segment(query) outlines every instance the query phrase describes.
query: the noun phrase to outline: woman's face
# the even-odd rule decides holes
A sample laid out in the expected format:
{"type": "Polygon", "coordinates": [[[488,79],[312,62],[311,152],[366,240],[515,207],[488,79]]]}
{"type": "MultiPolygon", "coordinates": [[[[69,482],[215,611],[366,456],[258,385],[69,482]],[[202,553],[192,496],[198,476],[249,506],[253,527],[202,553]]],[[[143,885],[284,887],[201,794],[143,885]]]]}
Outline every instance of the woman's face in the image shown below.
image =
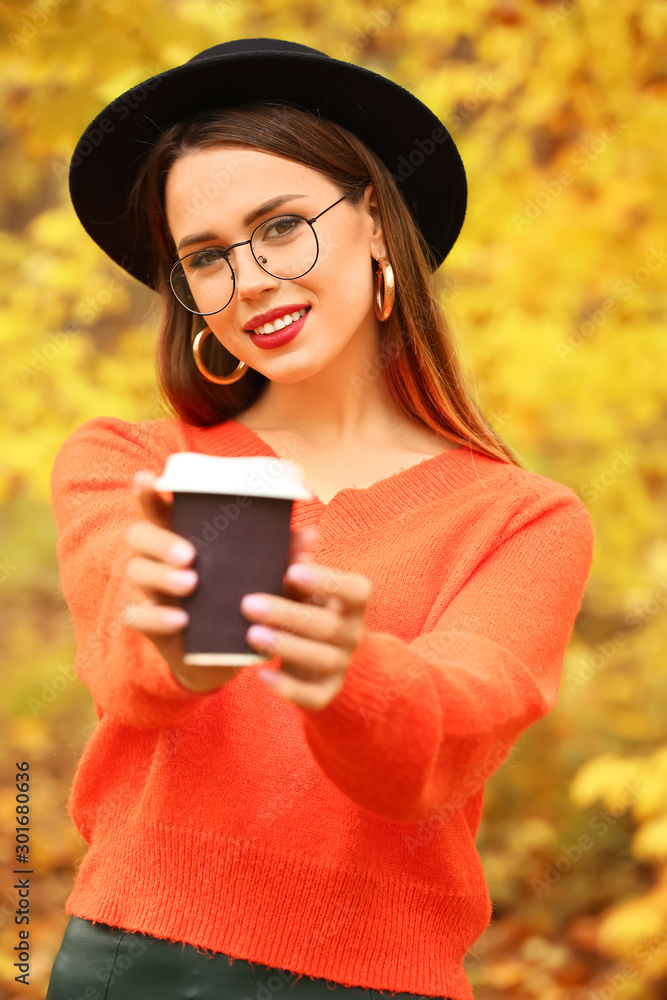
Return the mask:
{"type": "MultiPolygon", "coordinates": [[[[254,258],[248,243],[231,251],[229,257],[236,275],[236,288],[230,303],[221,311],[201,318],[200,329],[207,325],[232,355],[273,380],[291,382],[316,374],[348,349],[352,358],[362,345],[369,354],[375,349],[378,327],[373,308],[373,258],[387,255],[373,185],[369,184],[357,206],[345,198],[314,222],[320,253],[313,268],[297,279],[275,278],[262,269],[254,258]],[[309,314],[298,335],[284,345],[266,349],[252,341],[245,328],[255,317],[277,307],[291,313],[306,309],[309,314]]],[[[278,214],[299,214],[309,219],[331,206],[343,193],[330,179],[313,169],[282,157],[243,147],[220,146],[180,157],[169,170],[165,191],[167,221],[180,257],[212,246],[224,248],[249,238],[257,224],[278,214]]]]}

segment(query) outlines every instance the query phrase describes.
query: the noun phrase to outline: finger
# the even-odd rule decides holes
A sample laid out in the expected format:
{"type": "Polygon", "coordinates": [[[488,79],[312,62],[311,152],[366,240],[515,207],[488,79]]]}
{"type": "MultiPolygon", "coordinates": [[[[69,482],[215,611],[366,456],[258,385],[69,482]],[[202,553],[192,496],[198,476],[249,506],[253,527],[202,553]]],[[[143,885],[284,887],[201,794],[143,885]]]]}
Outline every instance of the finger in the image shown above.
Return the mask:
{"type": "Polygon", "coordinates": [[[282,660],[281,669],[304,679],[321,679],[344,669],[349,659],[349,650],[276,629],[268,629],[264,626],[254,625],[248,630],[246,638],[250,646],[258,652],[271,657],[276,656],[282,660]]]}
{"type": "Polygon", "coordinates": [[[310,525],[291,533],[291,537],[289,555],[289,562],[302,561],[312,561],[312,556],[311,552],[319,538],[319,529],[314,525],[310,525]]]}
{"type": "Polygon", "coordinates": [[[196,551],[193,545],[186,539],[171,530],[144,520],[134,522],[129,526],[125,534],[125,538],[129,545],[142,555],[167,562],[175,566],[183,566],[190,565],[196,556],[196,551]]]}
{"type": "Polygon", "coordinates": [[[173,494],[163,494],[155,488],[154,484],[157,478],[151,470],[139,470],[135,475],[133,481],[133,491],[138,498],[141,510],[150,521],[166,529],[171,529],[172,508],[173,500],[165,500],[165,495],[173,496],[173,494]]]}
{"type": "Polygon", "coordinates": [[[122,623],[148,635],[171,636],[177,637],[189,621],[189,617],[183,609],[147,603],[128,605],[121,614],[122,623]]]}
{"type": "Polygon", "coordinates": [[[263,678],[268,678],[267,683],[275,692],[279,696],[306,710],[318,711],[325,707],[338,693],[342,687],[345,677],[345,673],[337,673],[315,682],[300,679],[284,672],[282,668],[278,671],[265,668],[261,671],[263,678]]]}
{"type": "Polygon", "coordinates": [[[163,562],[138,556],[130,559],[126,567],[126,574],[132,581],[136,583],[153,599],[158,594],[166,594],[176,598],[192,593],[198,584],[198,574],[194,569],[188,568],[173,567],[163,562]]]}
{"type": "MultiPolygon", "coordinates": [[[[319,539],[319,529],[314,525],[310,525],[291,533],[290,547],[288,559],[288,564],[300,562],[308,563],[313,561],[312,550],[319,539]]],[[[300,600],[301,594],[297,587],[284,576],[283,581],[283,591],[286,597],[292,600],[300,600]]]]}
{"type": "Polygon", "coordinates": [[[286,580],[295,586],[303,597],[316,604],[327,605],[341,613],[355,615],[364,614],[372,589],[372,582],[362,575],[349,573],[316,564],[306,564],[297,563],[289,566],[286,573],[286,580]]]}
{"type": "MultiPolygon", "coordinates": [[[[260,625],[271,630],[277,630],[321,644],[329,644],[333,650],[337,647],[349,650],[355,646],[359,638],[357,617],[350,615],[341,616],[331,608],[315,606],[274,595],[258,594],[254,595],[266,599],[269,606],[267,611],[253,610],[250,595],[245,595],[240,604],[240,611],[251,625],[260,625]]],[[[257,630],[252,634],[263,634],[257,630]]]]}

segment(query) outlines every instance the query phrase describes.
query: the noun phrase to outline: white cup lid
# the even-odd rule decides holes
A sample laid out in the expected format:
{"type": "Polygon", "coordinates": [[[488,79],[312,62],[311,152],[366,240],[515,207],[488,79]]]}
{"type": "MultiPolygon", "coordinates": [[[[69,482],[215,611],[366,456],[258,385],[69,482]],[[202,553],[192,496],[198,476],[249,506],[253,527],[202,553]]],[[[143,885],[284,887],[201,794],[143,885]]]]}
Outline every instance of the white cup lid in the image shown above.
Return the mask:
{"type": "Polygon", "coordinates": [[[315,495],[303,484],[301,468],[297,463],[271,456],[231,457],[222,457],[190,452],[179,452],[169,455],[162,476],[155,481],[155,488],[160,491],[202,493],[219,493],[233,495],[260,496],[287,499],[311,500],[315,495]]]}

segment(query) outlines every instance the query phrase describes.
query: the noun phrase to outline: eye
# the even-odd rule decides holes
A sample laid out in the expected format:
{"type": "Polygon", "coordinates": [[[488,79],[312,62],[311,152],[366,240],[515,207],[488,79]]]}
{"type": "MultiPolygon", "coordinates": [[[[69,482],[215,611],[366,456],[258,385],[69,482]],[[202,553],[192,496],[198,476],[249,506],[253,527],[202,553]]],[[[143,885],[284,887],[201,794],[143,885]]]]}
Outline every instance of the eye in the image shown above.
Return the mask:
{"type": "Polygon", "coordinates": [[[208,267],[218,265],[225,259],[221,251],[209,249],[196,252],[188,257],[186,263],[188,268],[194,270],[208,267]]]}
{"type": "Polygon", "coordinates": [[[261,239],[265,239],[274,240],[288,237],[297,234],[300,228],[306,225],[305,220],[298,216],[285,216],[276,218],[270,220],[263,226],[259,232],[261,239]]]}

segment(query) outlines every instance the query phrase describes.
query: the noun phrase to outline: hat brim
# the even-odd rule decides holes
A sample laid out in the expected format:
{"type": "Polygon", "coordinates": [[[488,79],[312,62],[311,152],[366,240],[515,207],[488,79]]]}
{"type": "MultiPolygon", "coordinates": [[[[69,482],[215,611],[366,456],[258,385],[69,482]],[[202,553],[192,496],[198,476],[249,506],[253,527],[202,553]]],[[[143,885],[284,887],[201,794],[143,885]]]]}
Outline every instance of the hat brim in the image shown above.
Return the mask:
{"type": "Polygon", "coordinates": [[[264,49],[201,57],[157,75],[125,92],[98,114],[79,139],[70,164],[69,191],[76,212],[88,234],[119,265],[144,284],[155,287],[152,247],[137,232],[129,234],[126,214],[130,193],[141,165],[153,145],[167,128],[204,110],[237,105],[260,99],[281,100],[299,105],[347,128],[368,145],[389,168],[432,252],[435,269],[442,263],[459,235],[465,216],[467,201],[466,173],[459,153],[446,127],[426,106],[403,87],[372,71],[304,48],[305,52],[264,49]]]}

